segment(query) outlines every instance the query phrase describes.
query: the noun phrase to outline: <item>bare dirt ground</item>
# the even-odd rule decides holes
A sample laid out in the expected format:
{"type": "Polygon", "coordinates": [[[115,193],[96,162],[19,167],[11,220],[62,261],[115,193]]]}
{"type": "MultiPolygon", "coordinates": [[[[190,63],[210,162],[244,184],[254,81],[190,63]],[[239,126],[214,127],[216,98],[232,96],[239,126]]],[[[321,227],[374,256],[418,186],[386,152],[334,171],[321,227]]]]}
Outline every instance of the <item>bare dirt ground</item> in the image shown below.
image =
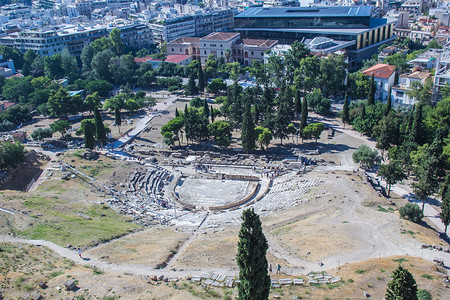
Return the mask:
{"type": "Polygon", "coordinates": [[[169,257],[177,252],[179,248],[187,238],[187,234],[181,232],[171,227],[156,226],[137,233],[131,234],[124,237],[99,246],[84,253],[88,256],[93,255],[97,257],[103,257],[104,261],[116,264],[124,263],[149,266],[149,268],[154,268],[166,261],[169,257]]]}

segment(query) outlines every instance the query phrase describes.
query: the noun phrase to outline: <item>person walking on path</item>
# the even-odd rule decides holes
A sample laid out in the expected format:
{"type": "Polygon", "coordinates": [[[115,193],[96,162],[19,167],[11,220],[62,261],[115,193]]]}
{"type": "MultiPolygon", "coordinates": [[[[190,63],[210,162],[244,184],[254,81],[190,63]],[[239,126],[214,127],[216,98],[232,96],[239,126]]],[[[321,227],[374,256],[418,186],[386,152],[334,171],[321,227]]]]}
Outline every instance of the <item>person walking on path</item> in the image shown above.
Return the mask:
{"type": "Polygon", "coordinates": [[[269,273],[272,273],[272,266],[273,265],[269,264],[269,273]]]}
{"type": "Polygon", "coordinates": [[[78,248],[78,254],[81,259],[82,257],[82,249],[80,248],[78,248]]]}
{"type": "Polygon", "coordinates": [[[279,264],[277,264],[277,272],[275,273],[280,274],[281,274],[281,265],[279,264]]]}

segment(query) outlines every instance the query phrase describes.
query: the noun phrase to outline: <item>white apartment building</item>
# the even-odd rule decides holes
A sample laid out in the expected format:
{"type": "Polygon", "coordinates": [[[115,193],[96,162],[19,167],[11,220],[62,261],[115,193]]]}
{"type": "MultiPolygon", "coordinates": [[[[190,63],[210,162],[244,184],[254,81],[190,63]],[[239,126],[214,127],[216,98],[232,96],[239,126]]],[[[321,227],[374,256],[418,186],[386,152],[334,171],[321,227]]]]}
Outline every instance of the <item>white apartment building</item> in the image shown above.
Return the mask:
{"type": "Polygon", "coordinates": [[[424,84],[427,79],[431,77],[431,72],[417,71],[410,74],[403,74],[399,76],[399,82],[397,86],[392,87],[392,100],[393,104],[410,105],[415,104],[415,99],[410,97],[407,92],[411,90],[411,84],[414,82],[418,82],[424,84]]]}
{"type": "Polygon", "coordinates": [[[94,41],[95,39],[108,36],[112,29],[117,28],[121,30],[122,40],[127,46],[139,48],[148,46],[153,43],[151,31],[145,24],[123,24],[106,26],[102,24],[90,25],[83,26],[79,24],[77,25],[62,25],[51,29],[31,30],[25,30],[7,35],[0,36],[0,44],[14,47],[24,52],[30,49],[35,50],[40,56],[51,56],[61,52],[64,48],[68,48],[69,52],[75,56],[79,56],[85,44],[94,41]]]}
{"type": "Polygon", "coordinates": [[[442,54],[437,63],[436,70],[433,83],[433,101],[437,101],[441,100],[442,96],[441,91],[443,87],[447,85],[450,86],[450,51],[447,50],[442,54]]]}
{"type": "Polygon", "coordinates": [[[199,37],[204,36],[213,32],[224,32],[233,30],[234,26],[234,13],[232,9],[225,9],[196,15],[182,16],[171,18],[155,20],[150,24],[154,39],[155,42],[172,41],[182,37],[197,36],[199,37]]]}
{"type": "Polygon", "coordinates": [[[155,42],[160,42],[173,40],[182,37],[195,36],[195,22],[193,16],[188,16],[184,17],[180,17],[167,20],[162,20],[156,21],[149,26],[152,31],[153,37],[155,42]]]}
{"type": "Polygon", "coordinates": [[[363,71],[362,73],[370,78],[373,74],[376,88],[375,95],[375,99],[383,101],[387,100],[390,89],[394,85],[395,77],[395,66],[386,64],[381,64],[379,63],[363,71]]]}

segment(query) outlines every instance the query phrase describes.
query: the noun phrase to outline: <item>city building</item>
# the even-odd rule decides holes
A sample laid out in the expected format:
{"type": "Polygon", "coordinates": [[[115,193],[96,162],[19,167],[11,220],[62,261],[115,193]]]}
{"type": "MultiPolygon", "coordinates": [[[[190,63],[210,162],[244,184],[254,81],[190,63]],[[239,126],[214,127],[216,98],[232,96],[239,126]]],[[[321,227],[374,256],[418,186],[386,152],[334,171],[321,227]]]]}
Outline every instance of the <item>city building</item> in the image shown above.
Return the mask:
{"type": "Polygon", "coordinates": [[[437,62],[441,56],[441,54],[446,50],[440,49],[430,49],[413,59],[407,63],[416,68],[428,69],[435,68],[437,64],[437,62]]]}
{"type": "Polygon", "coordinates": [[[434,76],[433,85],[433,100],[434,102],[438,101],[442,99],[442,89],[445,87],[450,87],[450,51],[447,50],[441,54],[441,56],[437,62],[436,67],[436,71],[434,76]]]}
{"type": "Polygon", "coordinates": [[[241,39],[240,34],[238,33],[226,32],[214,32],[202,38],[190,37],[185,37],[179,38],[166,44],[168,55],[179,54],[189,55],[194,59],[200,60],[203,66],[210,54],[216,57],[222,57],[229,62],[238,62],[244,65],[250,65],[253,60],[265,61],[264,60],[265,53],[273,48],[279,41],[266,39],[265,40],[257,39],[241,39]]]}
{"type": "Polygon", "coordinates": [[[342,7],[338,6],[320,7],[312,7],[251,7],[235,16],[235,31],[239,32],[243,38],[276,39],[281,43],[290,44],[297,40],[312,39],[316,37],[324,37],[339,41],[349,42],[345,50],[349,58],[349,68],[354,69],[364,60],[377,53],[379,47],[383,44],[391,42],[395,38],[393,31],[395,24],[387,19],[372,18],[372,6],[356,6],[342,7]]]}
{"type": "Polygon", "coordinates": [[[156,19],[152,20],[150,25],[153,35],[154,41],[159,43],[164,41],[167,42],[175,40],[182,37],[195,37],[193,36],[201,37],[214,32],[221,32],[232,31],[234,27],[234,11],[231,9],[225,9],[221,10],[216,10],[199,14],[156,19]]]}
{"type": "Polygon", "coordinates": [[[415,104],[415,99],[410,97],[407,93],[411,90],[411,86],[413,82],[418,82],[424,84],[427,79],[431,77],[430,71],[416,71],[410,74],[400,74],[399,79],[398,85],[392,87],[392,92],[391,97],[393,104],[410,105],[415,104]]]}
{"type": "Polygon", "coordinates": [[[107,37],[112,29],[117,28],[121,30],[121,36],[124,43],[129,46],[135,48],[146,47],[153,43],[151,30],[145,24],[131,24],[121,23],[119,24],[109,24],[109,26],[103,24],[87,25],[65,25],[49,27],[45,27],[38,30],[27,29],[22,31],[14,32],[7,35],[0,36],[0,44],[14,47],[24,52],[30,49],[35,50],[40,56],[50,56],[62,52],[63,48],[68,48],[69,52],[75,56],[79,56],[85,44],[93,41],[98,38],[107,37]]]}
{"type": "Polygon", "coordinates": [[[379,63],[363,71],[362,73],[370,78],[373,74],[375,83],[376,90],[375,93],[375,99],[383,101],[387,100],[389,92],[395,81],[395,66],[386,64],[381,64],[379,63]]]}

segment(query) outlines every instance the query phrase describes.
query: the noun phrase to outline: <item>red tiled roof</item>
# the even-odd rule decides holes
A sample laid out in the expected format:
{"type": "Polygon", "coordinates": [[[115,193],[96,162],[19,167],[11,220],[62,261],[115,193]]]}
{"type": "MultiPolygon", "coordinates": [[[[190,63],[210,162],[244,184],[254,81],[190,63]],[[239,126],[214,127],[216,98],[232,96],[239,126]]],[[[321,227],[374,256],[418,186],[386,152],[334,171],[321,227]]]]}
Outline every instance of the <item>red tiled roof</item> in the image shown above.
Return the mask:
{"type": "Polygon", "coordinates": [[[267,47],[271,47],[277,43],[279,42],[277,40],[273,40],[265,39],[267,40],[261,39],[243,39],[243,44],[248,46],[267,47]]]}
{"type": "Polygon", "coordinates": [[[0,101],[0,108],[3,108],[5,110],[10,107],[16,104],[15,102],[4,101],[0,101]]]}
{"type": "Polygon", "coordinates": [[[395,71],[395,66],[386,64],[376,64],[370,68],[363,71],[362,73],[365,75],[370,76],[374,75],[375,78],[381,78],[386,79],[390,78],[395,71]]]}
{"type": "Polygon", "coordinates": [[[149,57],[151,56],[146,56],[144,57],[135,57],[134,60],[136,63],[144,63],[153,58],[149,57]]]}
{"type": "Polygon", "coordinates": [[[176,39],[169,42],[168,44],[176,44],[193,43],[197,43],[198,45],[200,38],[198,37],[183,37],[176,39]]]}
{"type": "Polygon", "coordinates": [[[239,33],[234,33],[218,32],[214,32],[202,38],[201,40],[207,40],[220,41],[224,41],[229,40],[239,35],[239,33]]]}
{"type": "Polygon", "coordinates": [[[166,58],[165,62],[175,63],[179,63],[191,57],[190,55],[168,55],[166,58]]]}

